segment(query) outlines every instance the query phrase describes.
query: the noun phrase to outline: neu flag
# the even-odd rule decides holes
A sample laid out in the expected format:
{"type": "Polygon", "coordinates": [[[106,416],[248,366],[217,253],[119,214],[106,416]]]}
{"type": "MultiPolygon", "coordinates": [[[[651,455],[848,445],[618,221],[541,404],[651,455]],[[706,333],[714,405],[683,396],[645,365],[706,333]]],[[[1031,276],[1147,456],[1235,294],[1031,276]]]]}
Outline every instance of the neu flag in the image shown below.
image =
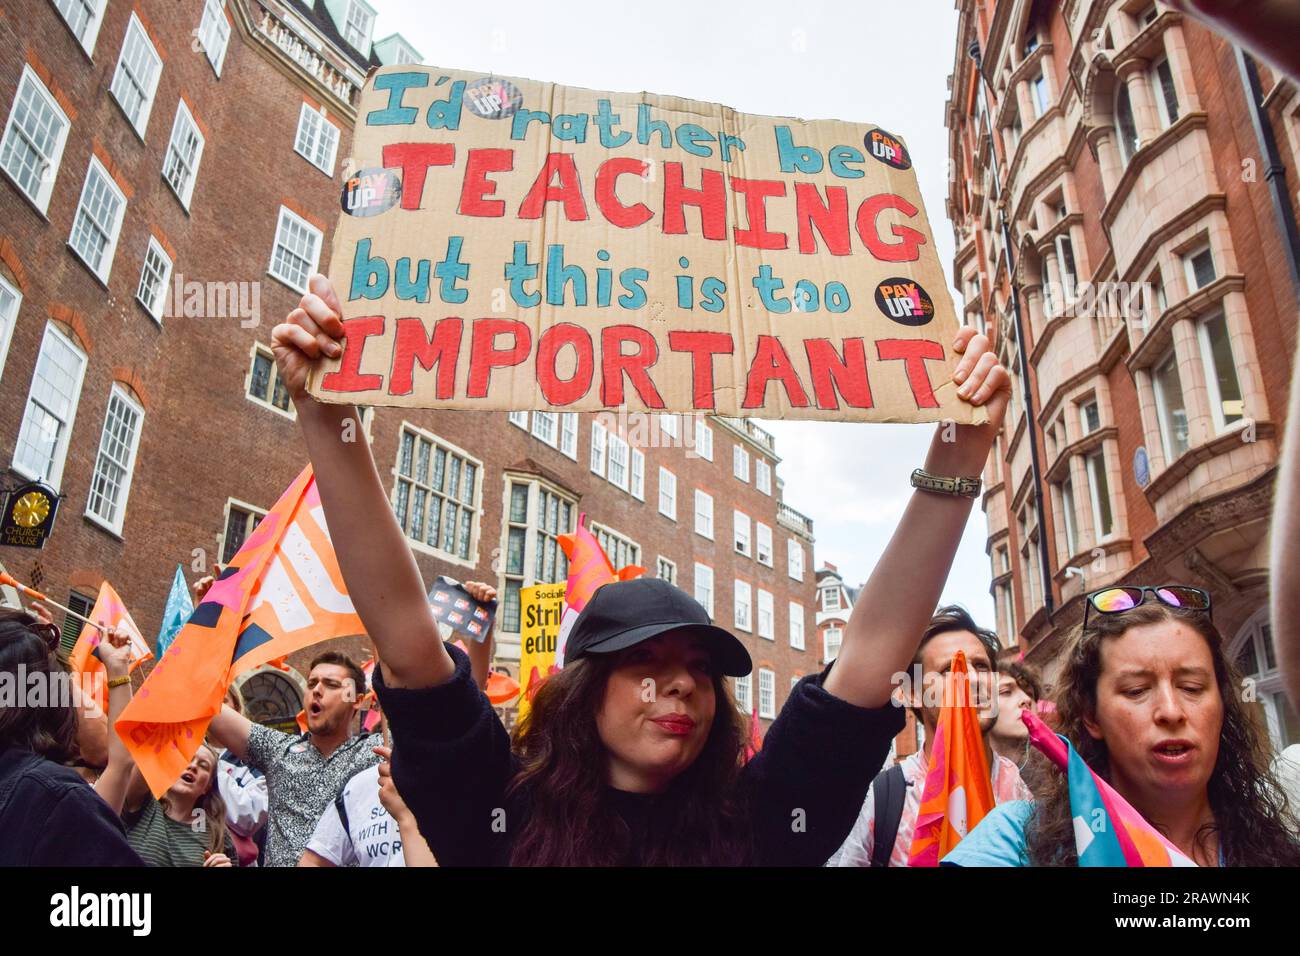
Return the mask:
{"type": "Polygon", "coordinates": [[[178,563],[172,586],[166,601],[160,630],[156,642],[157,652],[160,656],[164,654],[194,609],[193,603],[183,573],[181,565],[178,563]]]}
{"type": "Polygon", "coordinates": [[[750,717],[749,738],[745,745],[744,752],[744,759],[746,763],[759,753],[762,749],[763,737],[759,720],[757,704],[755,703],[752,708],[750,717]]]}
{"type": "Polygon", "coordinates": [[[1079,867],[1186,867],[1197,865],[1149,824],[1117,791],[1090,769],[1065,737],[1053,733],[1041,719],[1027,709],[1021,711],[1021,719],[1029,729],[1031,743],[1067,775],[1079,867]]]}
{"type": "MultiPolygon", "coordinates": [[[[582,512],[579,516],[577,530],[571,534],[557,535],[557,540],[569,563],[565,595],[565,606],[558,635],[555,666],[563,667],[567,638],[575,620],[597,589],[607,583],[628,580],[646,574],[642,566],[630,565],[616,571],[597,539],[584,524],[586,514],[582,512]]],[[[532,681],[528,680],[525,694],[531,694],[532,681]]]]}
{"type": "MultiPolygon", "coordinates": [[[[115,627],[129,635],[132,651],[130,668],[133,672],[143,661],[154,656],[117,592],[106,580],[101,585],[96,602],[89,616],[90,620],[106,628],[115,627]]],[[[104,638],[100,628],[85,624],[69,657],[69,667],[79,678],[81,688],[92,689],[92,695],[103,712],[107,710],[106,671],[94,651],[104,638]]]]}
{"type": "Polygon", "coordinates": [[[910,851],[909,866],[937,866],[940,859],[961,841],[994,807],[991,779],[977,712],[971,703],[967,665],[964,653],[957,651],[944,686],[943,704],[936,730],[910,851]]]}
{"type": "Polygon", "coordinates": [[[282,495],[213,584],[115,725],[155,796],[161,796],[186,767],[202,741],[212,717],[219,713],[226,690],[236,675],[320,641],[365,632],[347,593],[329,536],[314,475],[309,465],[282,495]]]}

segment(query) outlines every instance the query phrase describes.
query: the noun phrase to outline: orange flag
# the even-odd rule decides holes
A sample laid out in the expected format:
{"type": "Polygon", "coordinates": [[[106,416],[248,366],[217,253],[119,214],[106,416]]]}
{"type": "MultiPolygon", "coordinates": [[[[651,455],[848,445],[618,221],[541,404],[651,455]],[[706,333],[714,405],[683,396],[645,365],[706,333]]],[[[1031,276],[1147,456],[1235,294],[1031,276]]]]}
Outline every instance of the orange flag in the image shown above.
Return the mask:
{"type": "MultiPolygon", "coordinates": [[[[105,628],[115,627],[129,635],[132,649],[131,670],[135,670],[143,661],[153,658],[153,653],[115,590],[106,580],[101,585],[97,599],[88,619],[105,628]]],[[[100,628],[85,624],[69,658],[69,668],[77,675],[81,687],[90,691],[102,711],[107,711],[107,692],[105,668],[93,652],[103,639],[103,632],[100,628]]]]}
{"type": "Polygon", "coordinates": [[[990,774],[977,712],[971,703],[968,671],[964,652],[957,651],[944,686],[943,703],[932,746],[932,750],[910,850],[909,866],[934,866],[995,807],[990,774]]]}
{"type": "Polygon", "coordinates": [[[330,539],[312,469],[308,465],[268,513],[209,590],[115,726],[155,795],[160,796],[185,769],[200,745],[212,717],[219,713],[226,690],[236,675],[319,641],[365,632],[346,591],[330,539]]]}
{"type": "Polygon", "coordinates": [[[569,571],[566,583],[565,603],[576,612],[580,612],[598,588],[608,582],[629,580],[644,574],[646,570],[642,566],[630,565],[616,571],[594,535],[583,524],[584,514],[580,515],[578,529],[572,534],[557,535],[557,540],[569,561],[569,571]]]}

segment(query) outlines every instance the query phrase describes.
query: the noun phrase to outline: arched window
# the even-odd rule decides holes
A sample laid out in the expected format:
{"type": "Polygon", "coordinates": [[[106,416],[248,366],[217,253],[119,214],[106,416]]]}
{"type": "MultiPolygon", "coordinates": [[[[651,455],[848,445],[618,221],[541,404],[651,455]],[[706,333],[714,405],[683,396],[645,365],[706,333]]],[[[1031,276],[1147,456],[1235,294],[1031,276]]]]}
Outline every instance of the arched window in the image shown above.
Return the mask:
{"type": "Polygon", "coordinates": [[[1115,107],[1115,124],[1122,165],[1127,166],[1138,149],[1140,145],[1129,92],[1125,82],[1116,78],[1117,85],[1115,107]]]}
{"type": "Polygon", "coordinates": [[[237,688],[244,702],[244,713],[250,720],[289,733],[298,734],[296,717],[303,706],[303,691],[291,676],[271,667],[252,674],[237,688]]]}
{"type": "Polygon", "coordinates": [[[1300,719],[1288,701],[1277,664],[1267,606],[1256,612],[1239,631],[1229,647],[1229,654],[1243,680],[1242,694],[1248,705],[1260,709],[1274,749],[1279,752],[1286,747],[1300,742],[1300,719]]]}

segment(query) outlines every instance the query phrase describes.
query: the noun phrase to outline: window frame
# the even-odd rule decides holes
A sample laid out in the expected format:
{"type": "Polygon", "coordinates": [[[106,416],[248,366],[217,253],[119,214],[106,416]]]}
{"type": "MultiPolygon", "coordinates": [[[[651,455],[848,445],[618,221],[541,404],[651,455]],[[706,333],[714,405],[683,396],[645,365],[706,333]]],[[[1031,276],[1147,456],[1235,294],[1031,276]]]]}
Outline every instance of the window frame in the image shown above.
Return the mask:
{"type": "Polygon", "coordinates": [[[805,561],[802,546],[792,537],[787,539],[787,576],[794,580],[802,582],[805,574],[805,561]],[[799,556],[798,565],[798,574],[794,574],[794,566],[795,562],[791,561],[791,556],[797,552],[799,556]]]}
{"type": "Polygon", "coordinates": [[[1075,506],[1072,476],[1068,476],[1060,482],[1059,486],[1062,505],[1063,527],[1066,540],[1066,561],[1078,551],[1077,520],[1075,514],[1075,506]]]}
{"type": "Polygon", "coordinates": [[[143,426],[145,408],[119,381],[111,383],[109,400],[105,408],[105,415],[99,442],[94,455],[86,504],[83,514],[86,519],[120,537],[124,525],[143,426]],[[105,455],[104,444],[108,435],[109,417],[115,396],[137,414],[136,426],[133,430],[127,463],[123,466],[114,460],[113,464],[124,468],[125,475],[119,493],[118,507],[119,511],[116,521],[106,518],[93,510],[91,504],[95,497],[96,482],[100,469],[100,458],[105,455]]]}
{"type": "MultiPolygon", "coordinates": [[[[267,269],[267,274],[294,291],[304,295],[307,291],[306,279],[301,287],[293,284],[290,279],[277,273],[275,269],[277,248],[281,245],[281,227],[288,220],[301,227],[311,234],[315,234],[315,253],[310,265],[307,269],[308,277],[318,271],[324,236],[322,231],[290,209],[282,204],[279,208],[273,239],[271,255],[267,269]]],[[[287,254],[299,258],[298,254],[289,250],[286,245],[287,254]]]]}
{"type": "Polygon", "coordinates": [[[15,133],[16,118],[18,103],[27,82],[34,84],[34,92],[62,123],[55,144],[49,157],[42,157],[48,165],[48,175],[39,175],[37,179],[40,186],[35,196],[27,192],[7,167],[0,166],[5,175],[43,216],[47,213],[55,182],[61,167],[61,161],[71,124],[70,120],[54,95],[30,66],[24,63],[19,79],[4,130],[0,137],[0,156],[3,156],[4,147],[9,141],[11,135],[19,136],[30,145],[25,133],[15,133]]]}
{"type": "Polygon", "coordinates": [[[1041,68],[1034,76],[1029,79],[1031,101],[1035,109],[1035,119],[1041,118],[1051,107],[1051,99],[1046,70],[1041,68]]]}
{"type": "Polygon", "coordinates": [[[607,449],[608,429],[601,423],[593,420],[591,434],[589,464],[590,471],[604,478],[607,470],[607,449]]]}
{"type": "Polygon", "coordinates": [[[89,17],[85,28],[86,36],[78,36],[64,9],[60,5],[59,0],[52,0],[52,5],[69,31],[88,57],[92,59],[98,35],[102,27],[107,5],[107,0],[91,0],[91,4],[95,9],[93,16],[89,17]]]}
{"type": "Polygon", "coordinates": [[[109,83],[110,94],[140,138],[144,140],[163,66],[163,62],[147,31],[136,12],[132,10],[125,32],[116,67],[109,83]],[[138,80],[127,67],[127,54],[133,31],[151,57],[154,67],[148,90],[144,91],[138,80]],[[133,120],[127,112],[127,108],[117,91],[119,75],[124,75],[135,90],[142,95],[139,117],[133,120]]]}
{"type": "Polygon", "coordinates": [[[1093,510],[1094,528],[1094,542],[1100,543],[1112,538],[1116,532],[1116,524],[1109,477],[1106,467],[1107,463],[1104,445],[1085,455],[1085,468],[1088,476],[1089,492],[1093,510]],[[1105,506],[1110,518],[1110,530],[1103,530],[1102,513],[1102,499],[1099,488],[1098,467],[1100,468],[1100,480],[1106,484],[1105,506]]]}
{"type": "Polygon", "coordinates": [[[189,212],[206,142],[203,132],[184,99],[180,98],[178,102],[177,110],[164,155],[162,169],[162,177],[187,213],[189,212]],[[197,139],[197,145],[189,171],[189,176],[183,184],[184,189],[178,189],[169,172],[172,167],[172,158],[174,153],[180,163],[184,164],[183,154],[177,144],[178,135],[191,131],[197,139]]]}
{"type": "MultiPolygon", "coordinates": [[[[47,321],[45,326],[24,405],[10,467],[18,474],[30,480],[42,480],[57,491],[61,490],[61,483],[71,436],[75,423],[88,362],[88,355],[75,340],[52,321],[47,321]],[[40,366],[40,356],[44,352],[47,338],[54,335],[80,359],[75,386],[70,395],[68,418],[56,441],[48,475],[42,475],[32,471],[19,461],[19,452],[30,406],[33,401],[32,392],[40,366]]],[[[53,414],[46,409],[47,414],[53,414]]]]}
{"type": "Polygon", "coordinates": [[[1193,295],[1217,281],[1220,277],[1217,261],[1210,243],[1207,241],[1198,245],[1181,256],[1184,267],[1185,278],[1187,283],[1188,295],[1193,295]],[[1208,254],[1213,272],[1213,277],[1207,282],[1199,285],[1195,272],[1194,260],[1203,254],[1208,254]]]}
{"type": "Polygon", "coordinates": [[[677,580],[677,563],[662,555],[656,555],[656,577],[676,586],[677,580]],[[665,567],[669,570],[669,574],[666,578],[663,573],[665,567]]]}
{"type": "Polygon", "coordinates": [[[11,297],[13,301],[11,312],[7,316],[0,310],[0,381],[3,381],[4,371],[7,360],[7,356],[24,297],[21,289],[15,284],[10,282],[4,275],[0,273],[0,292],[11,297]]]}
{"type": "Polygon", "coordinates": [[[272,401],[276,391],[277,382],[282,382],[279,367],[269,346],[259,342],[254,342],[250,350],[250,361],[243,389],[246,400],[296,422],[296,408],[291,399],[287,408],[281,408],[272,401]],[[253,394],[251,390],[254,370],[259,355],[269,360],[271,373],[268,379],[268,397],[264,398],[253,394]]]}
{"type": "Polygon", "coordinates": [[[658,513],[675,522],[677,521],[677,487],[676,474],[660,465],[659,469],[658,502],[658,513]],[[665,498],[665,475],[669,478],[670,491],[667,496],[669,500],[670,510],[664,510],[665,498]]]}
{"type": "Polygon", "coordinates": [[[715,590],[715,576],[713,567],[695,560],[693,569],[692,592],[694,598],[706,611],[711,621],[716,619],[715,608],[716,595],[715,590]],[[705,592],[708,598],[707,604],[701,597],[702,579],[701,569],[707,572],[707,585],[705,592]]]}
{"type": "Polygon", "coordinates": [[[1157,420],[1157,427],[1164,453],[1166,467],[1171,465],[1191,449],[1190,422],[1185,447],[1175,455],[1175,442],[1174,425],[1171,415],[1172,411],[1160,375],[1160,369],[1168,363],[1172,362],[1173,371],[1178,380],[1179,394],[1184,420],[1187,421],[1187,404],[1176,352],[1172,347],[1151,365],[1151,379],[1156,406],[1157,420]]]}
{"type": "Polygon", "coordinates": [[[218,548],[217,553],[221,558],[221,564],[226,564],[238,553],[238,549],[227,558],[226,554],[227,544],[227,535],[230,524],[230,512],[233,507],[243,512],[250,518],[258,518],[249,528],[246,523],[244,542],[248,539],[262,519],[268,514],[268,510],[260,508],[240,499],[232,498],[227,498],[223,513],[222,531],[218,539],[218,548]]]}
{"type": "Polygon", "coordinates": [[[738,710],[746,714],[751,714],[754,704],[752,694],[752,673],[733,678],[733,692],[738,710]]]}
{"type": "Polygon", "coordinates": [[[754,601],[752,584],[737,577],[734,581],[733,600],[733,626],[738,630],[753,634],[754,622],[754,601]],[[742,617],[742,608],[745,612],[742,617]]]}
{"type": "Polygon", "coordinates": [[[357,0],[345,0],[346,4],[342,21],[339,25],[339,35],[343,41],[366,57],[370,56],[370,51],[373,45],[373,37],[374,29],[377,19],[377,11],[368,4],[357,0]],[[359,10],[366,16],[365,27],[365,36],[362,44],[354,43],[348,35],[349,31],[352,27],[351,21],[353,13],[359,10]]]}
{"type": "Polygon", "coordinates": [[[337,153],[342,133],[327,117],[324,111],[312,108],[309,103],[303,101],[298,125],[295,131],[293,150],[313,166],[332,179],[337,159],[337,153]],[[316,158],[303,150],[299,144],[303,137],[304,128],[310,114],[315,125],[310,132],[312,147],[318,147],[326,134],[332,131],[332,140],[328,149],[328,159],[324,164],[317,162],[316,158]]]}
{"type": "MultiPolygon", "coordinates": [[[[557,541],[555,558],[558,582],[545,582],[538,573],[538,535],[548,538],[576,531],[579,513],[577,502],[572,496],[551,483],[537,476],[505,472],[504,477],[504,506],[502,520],[501,561],[498,581],[501,601],[500,628],[503,633],[518,634],[522,632],[506,629],[507,595],[511,581],[518,581],[520,589],[540,583],[559,583],[567,578],[568,566],[567,559],[557,541]],[[562,530],[558,527],[563,521],[557,521],[557,529],[554,533],[542,525],[542,493],[568,506],[569,528],[562,530]],[[518,572],[512,571],[508,563],[510,534],[512,528],[522,528],[523,538],[522,566],[518,572]],[[511,515],[511,497],[514,484],[526,488],[525,516],[522,522],[513,519],[511,515]]],[[[522,597],[519,610],[522,616],[522,597]]]]}
{"type": "Polygon", "coordinates": [[[776,713],[776,676],[774,671],[769,668],[759,667],[757,671],[758,677],[758,716],[762,719],[775,719],[776,713]],[[767,684],[767,694],[764,693],[765,683],[767,684]],[[765,704],[765,696],[770,699],[765,704]],[[764,677],[769,679],[765,682],[764,677]]]}
{"type": "MultiPolygon", "coordinates": [[[[389,504],[407,546],[416,551],[462,567],[475,568],[482,538],[483,495],[486,478],[484,463],[464,449],[404,418],[398,426],[398,439],[390,472],[392,483],[389,493],[389,504]],[[434,456],[439,449],[444,450],[449,463],[452,458],[460,459],[462,467],[457,469],[456,482],[464,481],[463,463],[475,466],[474,485],[470,502],[465,502],[458,491],[439,490],[433,486],[432,475],[434,456]],[[453,551],[445,550],[441,542],[445,540],[446,528],[445,518],[440,518],[437,545],[427,543],[428,510],[431,499],[436,497],[451,502],[457,507],[456,517],[457,525],[453,532],[453,551]],[[402,482],[426,492],[421,519],[421,535],[419,539],[413,538],[407,530],[413,493],[408,495],[406,503],[407,516],[397,517],[398,488],[402,482]],[[422,485],[417,477],[416,462],[420,439],[430,443],[429,471],[422,485]],[[465,557],[461,556],[456,549],[460,533],[459,525],[461,512],[470,512],[471,518],[465,557]],[[408,431],[413,435],[411,473],[403,474],[401,470],[403,436],[408,431]]],[[[448,483],[444,473],[443,485],[448,483]]]]}
{"type": "Polygon", "coordinates": [[[738,479],[748,484],[749,480],[749,453],[739,442],[733,446],[733,476],[738,479]]]}
{"type": "Polygon", "coordinates": [[[755,487],[762,493],[771,497],[772,491],[772,469],[770,464],[764,459],[760,458],[756,458],[754,463],[755,471],[755,487]]]}
{"type": "Polygon", "coordinates": [[[1246,419],[1241,381],[1236,365],[1237,357],[1233,352],[1226,311],[1216,310],[1196,319],[1197,340],[1203,367],[1211,413],[1217,435],[1234,429],[1244,427],[1246,419]],[[1219,371],[1209,336],[1209,325],[1216,320],[1223,323],[1224,342],[1230,358],[1229,369],[1236,384],[1238,393],[1241,397],[1242,409],[1235,421],[1229,422],[1223,408],[1223,401],[1219,381],[1219,371]]]}
{"type": "Polygon", "coordinates": [[[230,23],[226,18],[226,12],[223,0],[205,0],[204,7],[195,35],[205,56],[217,77],[220,79],[225,57],[229,49],[231,30],[230,23]],[[210,41],[216,33],[220,35],[221,47],[218,55],[214,58],[210,41]],[[205,37],[204,22],[210,22],[211,26],[210,35],[205,37]],[[210,11],[214,11],[211,22],[207,20],[210,11]]]}
{"type": "Polygon", "coordinates": [[[126,196],[98,157],[92,153],[79,198],[72,217],[72,225],[67,244],[82,264],[103,284],[107,286],[124,221],[127,202],[126,196]],[[102,272],[91,264],[74,242],[93,173],[101,178],[118,201],[111,233],[88,212],[86,214],[93,224],[108,236],[103,252],[102,272]]]}
{"type": "Polygon", "coordinates": [[[789,643],[791,647],[798,650],[806,650],[806,611],[801,603],[794,601],[788,601],[790,637],[789,643]],[[799,627],[794,627],[797,620],[799,627]],[[796,642],[796,633],[798,638],[796,642]]]}
{"type": "Polygon", "coordinates": [[[711,427],[701,419],[696,420],[693,441],[693,450],[697,456],[711,462],[713,461],[713,433],[711,427]],[[705,437],[705,441],[701,442],[701,436],[705,437]]]}
{"type": "Polygon", "coordinates": [[[733,509],[733,545],[735,553],[748,557],[753,557],[753,539],[752,520],[748,515],[738,509],[733,509]],[[743,526],[744,532],[743,537],[741,531],[743,526]]]}
{"type": "Polygon", "coordinates": [[[715,540],[714,533],[714,518],[713,497],[707,493],[697,488],[695,492],[694,505],[694,532],[699,535],[709,540],[715,540]],[[702,503],[707,503],[707,531],[701,529],[702,503]]]}
{"type": "Polygon", "coordinates": [[[839,627],[828,627],[822,630],[822,641],[823,647],[822,664],[829,664],[837,659],[839,652],[842,647],[843,635],[843,628],[839,627]],[[830,639],[832,634],[836,635],[836,639],[834,643],[835,651],[833,657],[830,653],[831,641],[830,639]]]}
{"type": "Polygon", "coordinates": [[[560,413],[559,426],[559,451],[567,457],[576,462],[578,455],[578,439],[577,435],[578,423],[578,413],[560,413]]]}
{"type": "Polygon", "coordinates": [[[1152,92],[1162,129],[1168,129],[1181,117],[1182,105],[1178,94],[1177,85],[1169,58],[1166,54],[1154,62],[1149,69],[1149,75],[1152,87],[1152,92]],[[1173,95],[1175,115],[1170,116],[1168,98],[1169,93],[1173,95]],[[1169,83],[1167,89],[1160,71],[1163,66],[1167,72],[1169,83]]]}
{"type": "Polygon", "coordinates": [[[757,637],[775,642],[775,613],[774,596],[771,592],[761,588],[755,588],[754,615],[755,633],[757,637]],[[765,609],[767,616],[767,633],[764,633],[763,622],[763,617],[765,609]]]}
{"type": "Polygon", "coordinates": [[[136,300],[142,305],[149,316],[161,327],[164,315],[168,289],[174,264],[171,258],[154,235],[150,234],[145,255],[142,260],[140,279],[137,283],[136,300]],[[159,279],[158,302],[152,305],[144,300],[141,294],[143,288],[145,274],[149,267],[149,255],[155,251],[165,264],[165,268],[159,279]]]}
{"type": "Polygon", "coordinates": [[[1140,137],[1130,93],[1126,82],[1117,78],[1115,96],[1113,106],[1114,130],[1122,169],[1127,168],[1136,154],[1141,148],[1140,137]],[[1128,117],[1131,123],[1131,140],[1127,135],[1122,123],[1120,106],[1121,96],[1127,104],[1128,117]]]}
{"type": "Polygon", "coordinates": [[[771,527],[761,522],[755,521],[755,561],[769,568],[774,568],[774,533],[771,527]],[[765,561],[763,555],[764,543],[766,539],[767,556],[765,561]]]}

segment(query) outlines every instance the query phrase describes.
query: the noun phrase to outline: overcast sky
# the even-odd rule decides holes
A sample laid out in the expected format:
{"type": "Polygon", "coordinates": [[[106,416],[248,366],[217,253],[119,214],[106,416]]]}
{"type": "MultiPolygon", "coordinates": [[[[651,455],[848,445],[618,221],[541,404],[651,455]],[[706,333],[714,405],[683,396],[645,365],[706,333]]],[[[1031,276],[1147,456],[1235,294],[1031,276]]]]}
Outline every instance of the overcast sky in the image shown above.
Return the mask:
{"type": "MultiPolygon", "coordinates": [[[[909,146],[945,273],[951,281],[952,233],[944,213],[947,159],[943,114],[958,17],[951,0],[912,0],[906,3],[808,0],[795,4],[765,0],[610,2],[525,3],[514,0],[464,4],[430,3],[425,0],[369,0],[379,10],[375,38],[398,31],[423,54],[424,64],[511,75],[596,89],[654,92],[722,103],[745,112],[875,123],[902,136],[909,146]]],[[[922,463],[933,427],[766,421],[776,438],[786,502],[814,520],[817,562],[835,563],[849,584],[864,581],[883,550],[909,496],[909,472],[922,463]]],[[[982,622],[994,622],[983,512],[974,510],[943,599],[967,605],[982,622]]]]}

